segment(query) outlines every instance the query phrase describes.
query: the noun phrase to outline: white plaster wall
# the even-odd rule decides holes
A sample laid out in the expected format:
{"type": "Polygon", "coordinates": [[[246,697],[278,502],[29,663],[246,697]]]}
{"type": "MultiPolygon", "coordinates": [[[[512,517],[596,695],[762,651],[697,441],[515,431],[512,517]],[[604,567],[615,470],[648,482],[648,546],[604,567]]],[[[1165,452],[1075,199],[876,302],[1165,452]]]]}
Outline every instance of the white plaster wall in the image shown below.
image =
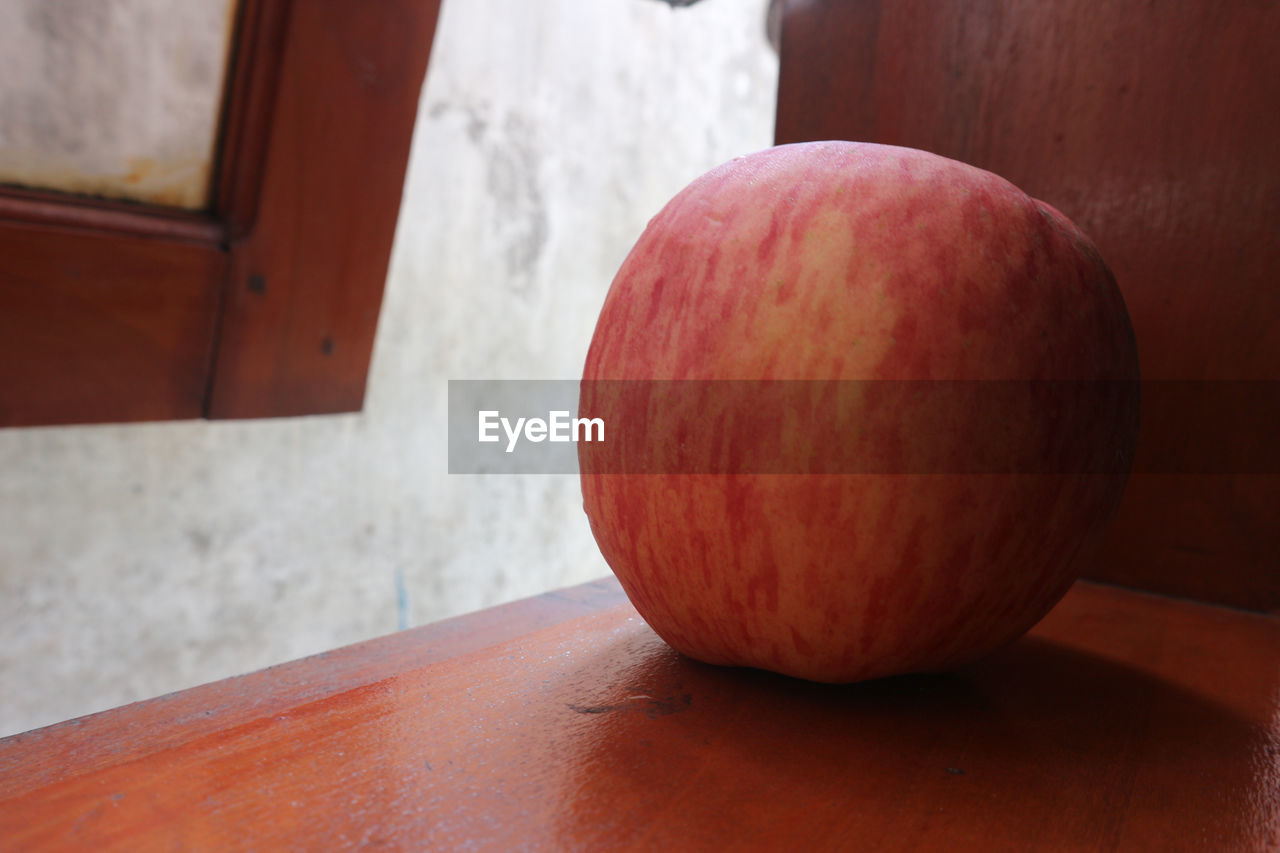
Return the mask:
{"type": "Polygon", "coordinates": [[[358,415],[251,422],[199,422],[0,431],[0,736],[603,575],[607,570],[591,538],[574,477],[460,477],[446,474],[445,403],[448,378],[575,378],[580,372],[594,320],[612,275],[649,217],[686,182],[721,161],[770,144],[777,63],[764,38],[765,0],[710,0],[678,10],[656,0],[446,0],[421,105],[365,410],[358,415]]]}

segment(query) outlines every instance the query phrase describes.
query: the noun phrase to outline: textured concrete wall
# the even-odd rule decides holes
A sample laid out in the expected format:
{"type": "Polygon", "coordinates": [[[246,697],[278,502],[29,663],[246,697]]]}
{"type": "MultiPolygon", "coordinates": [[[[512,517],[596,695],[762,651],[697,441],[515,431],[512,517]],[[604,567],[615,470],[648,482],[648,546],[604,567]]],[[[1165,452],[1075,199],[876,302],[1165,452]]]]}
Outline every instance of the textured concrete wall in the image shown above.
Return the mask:
{"type": "Polygon", "coordinates": [[[657,0],[446,0],[421,106],[365,411],[358,415],[257,422],[156,424],[0,431],[0,734],[7,734],[591,578],[607,572],[587,528],[576,479],[569,477],[459,477],[446,474],[445,399],[448,378],[572,378],[579,375],[594,320],[611,277],[649,217],[688,180],[725,159],[770,144],[777,63],[764,38],[765,0],[711,0],[676,10],[657,0]]]}

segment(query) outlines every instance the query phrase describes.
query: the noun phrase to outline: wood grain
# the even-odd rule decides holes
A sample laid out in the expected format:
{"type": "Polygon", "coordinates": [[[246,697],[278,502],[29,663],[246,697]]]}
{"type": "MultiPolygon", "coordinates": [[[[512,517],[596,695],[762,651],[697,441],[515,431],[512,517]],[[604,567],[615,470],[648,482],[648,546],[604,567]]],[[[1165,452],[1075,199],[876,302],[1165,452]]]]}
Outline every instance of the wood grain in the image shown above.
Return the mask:
{"type": "Polygon", "coordinates": [[[207,414],[216,418],[262,417],[359,410],[361,406],[418,103],[440,3],[397,0],[374,4],[327,0],[309,0],[289,8],[252,228],[231,245],[231,262],[207,414]]]}
{"type": "Polygon", "coordinates": [[[134,421],[200,417],[214,338],[214,321],[225,271],[226,255],[208,245],[69,227],[10,223],[0,226],[0,427],[104,421],[134,421]]]}
{"type": "Polygon", "coordinates": [[[1144,413],[1138,459],[1159,447],[1166,463],[1135,475],[1094,577],[1263,610],[1280,610],[1280,478],[1268,467],[1197,471],[1208,436],[1233,436],[1240,458],[1270,459],[1280,365],[1280,122],[1280,4],[1269,2],[1155,4],[1139,0],[1101,4],[1072,0],[1049,4],[999,0],[976,7],[951,0],[791,0],[784,9],[776,134],[778,142],[842,137],[926,149],[994,171],[1063,211],[1092,235],[1117,276],[1136,329],[1144,379],[1178,383],[1254,380],[1271,404],[1242,411],[1210,411],[1214,430],[1187,429],[1211,406],[1216,394],[1188,395],[1184,408],[1144,413]]]}
{"type": "Polygon", "coordinates": [[[949,674],[911,676],[845,687],[814,685],[753,671],[712,668],[677,656],[650,632],[611,581],[433,627],[428,626],[323,656],[0,741],[0,838],[16,849],[340,849],[381,845],[396,849],[681,849],[1264,850],[1280,843],[1280,619],[1082,583],[1029,636],[984,661],[949,674]]]}

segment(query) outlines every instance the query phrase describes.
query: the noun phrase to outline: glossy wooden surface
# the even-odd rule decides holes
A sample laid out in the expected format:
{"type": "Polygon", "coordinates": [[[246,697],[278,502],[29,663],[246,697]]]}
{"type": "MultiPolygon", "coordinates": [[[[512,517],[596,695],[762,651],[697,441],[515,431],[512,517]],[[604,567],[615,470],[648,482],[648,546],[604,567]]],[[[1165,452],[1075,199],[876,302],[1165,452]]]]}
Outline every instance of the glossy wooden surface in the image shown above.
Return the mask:
{"type": "Polygon", "coordinates": [[[1197,463],[1213,436],[1230,435],[1242,458],[1267,459],[1274,442],[1275,401],[1280,397],[1280,54],[1280,4],[1272,2],[1121,2],[995,0],[978,6],[953,0],[788,0],[784,8],[776,133],[779,142],[842,137],[926,149],[992,170],[1063,211],[1095,239],[1123,290],[1136,331],[1144,379],[1208,383],[1205,395],[1187,394],[1183,408],[1144,410],[1138,467],[1096,575],[1116,582],[1280,612],[1280,477],[1265,464],[1202,471],[1197,463]],[[1252,379],[1268,404],[1238,411],[1217,410],[1212,382],[1252,379]],[[1181,450],[1141,470],[1153,447],[1181,450]],[[1207,415],[1215,429],[1195,428],[1207,415]]]}
{"type": "Polygon", "coordinates": [[[612,581],[603,581],[0,741],[0,846],[10,849],[525,849],[1264,850],[1280,846],[1280,618],[1080,583],[1031,635],[987,660],[950,674],[906,677],[845,687],[818,686],[752,671],[711,668],[676,656],[640,621],[612,581]]]}

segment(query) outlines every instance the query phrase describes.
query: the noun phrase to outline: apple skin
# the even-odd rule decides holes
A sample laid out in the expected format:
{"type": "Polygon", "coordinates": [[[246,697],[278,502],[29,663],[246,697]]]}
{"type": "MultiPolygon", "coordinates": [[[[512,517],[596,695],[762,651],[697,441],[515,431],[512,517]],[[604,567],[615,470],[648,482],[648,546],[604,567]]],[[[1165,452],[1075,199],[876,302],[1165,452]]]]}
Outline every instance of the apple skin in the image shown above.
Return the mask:
{"type": "MultiPolygon", "coordinates": [[[[760,668],[816,681],[843,683],[902,673],[950,668],[981,656],[1023,635],[1061,598],[1096,545],[1121,496],[1137,438],[1139,373],[1135,338],[1119,289],[1092,242],[1065,217],[992,173],[921,151],[873,144],[822,142],[780,146],[733,160],[695,180],[654,217],[612,281],[583,369],[581,409],[617,425],[643,413],[606,393],[598,380],[1120,380],[1101,406],[978,406],[928,436],[936,459],[957,461],[935,471],[814,474],[686,473],[609,457],[607,445],[578,444],[585,510],[601,551],[641,616],[672,648],[707,663],[760,668]],[[1001,430],[1059,454],[1066,466],[1050,472],[966,472],[961,461],[974,439],[1001,430]],[[1085,471],[1098,454],[1118,460],[1112,471],[1085,471]]],[[[734,444],[735,412],[717,411],[714,396],[693,411],[653,425],[644,452],[661,455],[692,435],[718,435],[697,453],[734,444]]],[[[894,440],[893,403],[862,412],[878,442],[894,440]]],[[[800,459],[819,450],[801,434],[782,449],[800,459]]]]}

